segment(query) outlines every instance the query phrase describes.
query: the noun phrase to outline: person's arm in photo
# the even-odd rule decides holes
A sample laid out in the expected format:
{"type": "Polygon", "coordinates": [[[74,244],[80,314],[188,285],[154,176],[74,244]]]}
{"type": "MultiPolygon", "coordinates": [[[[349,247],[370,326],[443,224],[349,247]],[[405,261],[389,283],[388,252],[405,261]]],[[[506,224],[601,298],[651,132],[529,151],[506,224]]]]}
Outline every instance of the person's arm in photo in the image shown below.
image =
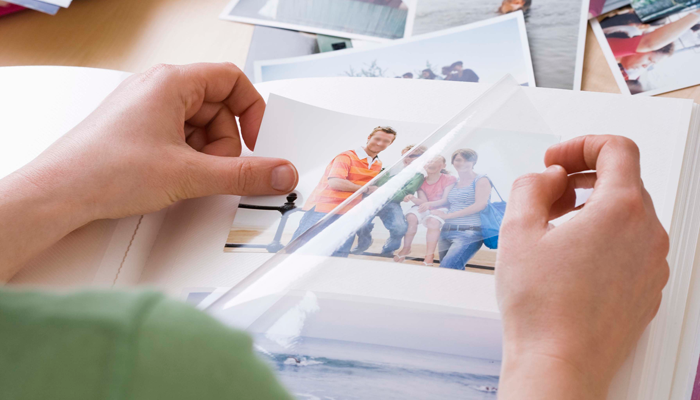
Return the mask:
{"type": "Polygon", "coordinates": [[[453,213],[443,213],[435,212],[435,214],[440,216],[444,219],[451,219],[458,218],[473,214],[480,212],[486,208],[488,204],[488,199],[491,192],[491,184],[488,178],[483,177],[477,181],[475,191],[475,200],[474,204],[453,213]]]}
{"type": "Polygon", "coordinates": [[[450,192],[454,187],[457,183],[453,183],[445,188],[441,199],[436,201],[424,203],[419,209],[419,212],[423,212],[434,209],[441,208],[445,206],[449,203],[448,198],[450,192]]]}
{"type": "Polygon", "coordinates": [[[402,202],[406,196],[415,194],[421,186],[424,180],[424,176],[421,174],[416,174],[408,181],[404,187],[400,190],[392,197],[392,201],[397,202],[402,202]]]}
{"type": "Polygon", "coordinates": [[[352,182],[347,179],[350,171],[351,161],[349,157],[341,154],[334,159],[331,168],[331,170],[328,176],[328,184],[331,189],[346,192],[355,192],[361,188],[362,186],[352,182]]]}
{"type": "Polygon", "coordinates": [[[428,202],[427,196],[426,195],[422,190],[418,190],[415,196],[414,196],[410,199],[414,204],[419,206],[427,202],[428,202]]]}
{"type": "Polygon", "coordinates": [[[693,12],[678,20],[663,26],[649,33],[643,35],[637,47],[636,51],[639,53],[649,52],[658,50],[677,40],[680,36],[689,30],[693,26],[700,23],[700,10],[693,12]]]}

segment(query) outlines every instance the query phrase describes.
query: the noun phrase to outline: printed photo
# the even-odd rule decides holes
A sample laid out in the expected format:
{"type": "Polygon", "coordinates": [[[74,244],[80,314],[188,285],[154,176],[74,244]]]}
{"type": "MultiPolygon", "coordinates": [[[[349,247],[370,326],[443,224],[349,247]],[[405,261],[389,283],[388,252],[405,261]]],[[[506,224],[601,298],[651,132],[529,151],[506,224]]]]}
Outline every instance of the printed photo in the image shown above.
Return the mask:
{"type": "Polygon", "coordinates": [[[508,197],[512,183],[521,174],[544,170],[543,157],[547,148],[558,142],[558,138],[549,134],[493,128],[480,128],[471,133],[468,140],[453,137],[449,143],[423,143],[438,127],[434,125],[359,117],[325,110],[272,95],[256,148],[256,155],[287,158],[296,165],[300,175],[300,182],[296,191],[285,198],[246,197],[242,199],[226,244],[226,251],[276,253],[297,237],[296,246],[302,246],[328,225],[343,220],[343,216],[360,209],[371,209],[366,220],[354,220],[358,227],[350,231],[353,236],[330,235],[342,242],[331,255],[335,256],[456,269],[484,270],[493,269],[498,231],[508,197]],[[265,132],[286,131],[283,138],[265,132]]]}
{"type": "Polygon", "coordinates": [[[635,11],[635,12],[643,22],[650,22],[669,15],[680,12],[688,12],[700,8],[700,0],[631,0],[631,5],[635,11]]]}
{"type": "Polygon", "coordinates": [[[593,29],[616,79],[622,93],[629,94],[655,95],[700,84],[700,76],[697,72],[700,68],[700,11],[696,11],[679,13],[647,23],[642,22],[630,6],[610,13],[591,21],[593,29]]]}
{"type": "Polygon", "coordinates": [[[492,18],[500,15],[519,11],[523,12],[534,68],[535,77],[538,87],[569,89],[574,88],[578,69],[579,78],[582,57],[577,61],[577,49],[585,45],[585,34],[579,37],[580,27],[584,32],[587,24],[587,11],[581,8],[588,5],[587,0],[420,0],[417,5],[413,34],[420,35],[492,18]]]}
{"type": "Polygon", "coordinates": [[[495,83],[505,75],[510,73],[523,86],[536,86],[522,12],[518,12],[501,17],[457,28],[367,48],[344,50],[316,55],[256,62],[255,82],[262,82],[284,79],[315,77],[374,77],[495,83]]]}
{"type": "Polygon", "coordinates": [[[298,400],[310,399],[339,400],[363,399],[404,400],[460,399],[477,400],[496,399],[500,372],[502,338],[500,321],[497,315],[482,313],[452,313],[444,309],[425,310],[401,304],[381,302],[376,303],[358,302],[347,298],[307,292],[284,298],[250,327],[259,356],[275,370],[283,383],[298,400]],[[441,340],[424,340],[437,337],[441,340]]]}
{"type": "Polygon", "coordinates": [[[226,8],[220,17],[228,20],[247,23],[348,38],[381,41],[404,38],[411,35],[412,23],[415,13],[415,0],[233,0],[226,8]]]}

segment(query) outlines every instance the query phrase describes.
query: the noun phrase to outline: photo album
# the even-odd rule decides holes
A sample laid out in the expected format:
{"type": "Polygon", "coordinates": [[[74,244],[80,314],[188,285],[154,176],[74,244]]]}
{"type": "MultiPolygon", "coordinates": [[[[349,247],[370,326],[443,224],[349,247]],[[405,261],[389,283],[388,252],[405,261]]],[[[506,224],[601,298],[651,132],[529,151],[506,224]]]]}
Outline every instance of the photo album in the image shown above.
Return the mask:
{"type": "MultiPolygon", "coordinates": [[[[338,78],[276,80],[255,84],[267,103],[254,154],[246,150],[245,157],[285,157],[298,167],[299,186],[281,196],[243,197],[221,195],[183,201],[157,213],[95,222],[75,231],[34,260],[12,280],[12,284],[66,286],[81,284],[119,288],[148,286],[189,302],[228,325],[247,330],[254,339],[254,348],[298,399],[497,399],[503,340],[494,282],[499,231],[514,179],[522,174],[544,170],[544,153],[549,146],[586,134],[614,134],[631,138],[640,148],[642,177],[671,243],[668,261],[672,272],[658,313],[610,387],[609,399],[690,399],[700,353],[700,274],[694,267],[699,262],[700,214],[696,200],[700,195],[700,108],[690,100],[617,95],[528,87],[515,75],[505,75],[492,84],[448,84],[429,80],[338,78]]],[[[8,90],[22,94],[1,107],[12,111],[2,124],[31,127],[47,135],[33,142],[32,152],[38,151],[87,115],[127,74],[112,71],[65,68],[51,78],[57,93],[47,92],[48,80],[31,81],[7,73],[8,90]],[[69,82],[83,95],[66,102],[55,101],[69,82]],[[30,118],[31,105],[53,104],[43,119],[30,118]],[[55,114],[63,116],[62,125],[50,126],[55,114]]],[[[32,154],[2,148],[0,154],[21,166],[32,154]]],[[[556,229],[575,217],[575,212],[550,222],[556,229]]],[[[578,190],[577,203],[583,205],[592,190],[578,190]]],[[[15,137],[13,149],[21,148],[23,137],[15,137]]]]}

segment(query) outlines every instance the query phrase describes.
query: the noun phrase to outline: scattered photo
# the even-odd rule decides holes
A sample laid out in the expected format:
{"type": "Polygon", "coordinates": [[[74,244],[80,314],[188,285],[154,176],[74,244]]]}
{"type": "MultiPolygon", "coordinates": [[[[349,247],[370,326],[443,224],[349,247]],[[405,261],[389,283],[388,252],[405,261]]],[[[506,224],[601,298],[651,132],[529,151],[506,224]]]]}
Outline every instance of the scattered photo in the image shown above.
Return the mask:
{"type": "MultiPolygon", "coordinates": [[[[245,197],[241,201],[226,244],[226,251],[276,253],[297,237],[296,246],[303,246],[324,228],[324,224],[345,223],[344,214],[370,209],[365,218],[351,221],[358,226],[339,235],[329,234],[339,246],[331,248],[332,256],[456,269],[491,270],[495,264],[495,247],[489,244],[498,234],[500,224],[493,230],[487,229],[485,212],[503,213],[513,181],[522,174],[544,170],[543,157],[547,148],[558,142],[558,137],[548,134],[499,128],[480,128],[470,134],[468,140],[457,138],[438,144],[421,143],[437,129],[436,125],[360,117],[334,112],[276,96],[271,96],[256,147],[256,155],[285,158],[293,162],[299,171],[299,185],[293,194],[275,197],[245,197]],[[282,137],[269,133],[283,131],[287,133],[282,137]]],[[[532,116],[526,109],[514,106],[513,110],[532,116]]]]}
{"type": "Polygon", "coordinates": [[[575,88],[576,76],[580,77],[582,56],[577,60],[578,48],[582,52],[585,41],[585,34],[579,37],[579,32],[586,29],[587,13],[582,7],[588,7],[587,0],[420,0],[417,5],[413,34],[420,35],[491,18],[503,14],[520,11],[524,13],[525,24],[531,52],[537,86],[542,87],[568,89],[575,88]]]}
{"type": "Polygon", "coordinates": [[[344,50],[318,55],[256,62],[255,82],[310,77],[374,77],[495,83],[509,73],[523,86],[536,86],[522,12],[516,13],[461,27],[367,48],[344,50]]]}
{"type": "Polygon", "coordinates": [[[688,12],[700,8],[700,0],[632,0],[631,4],[636,13],[643,22],[649,22],[679,12],[688,12]]]}
{"type": "Polygon", "coordinates": [[[589,9],[589,19],[594,18],[607,13],[614,10],[630,5],[630,0],[590,0],[589,9]]]}
{"type": "Polygon", "coordinates": [[[592,27],[607,59],[622,93],[629,94],[655,95],[696,85],[700,82],[700,10],[678,13],[647,23],[643,22],[630,6],[610,13],[591,21],[592,27]]]}
{"type": "Polygon", "coordinates": [[[228,20],[247,23],[348,38],[381,41],[404,38],[411,35],[412,23],[415,13],[414,0],[233,0],[226,8],[220,17],[228,20]]]}
{"type": "Polygon", "coordinates": [[[252,81],[254,78],[254,63],[257,61],[269,60],[290,57],[295,57],[319,53],[319,46],[316,35],[307,33],[275,28],[264,26],[255,26],[249,47],[244,72],[252,81]]]}

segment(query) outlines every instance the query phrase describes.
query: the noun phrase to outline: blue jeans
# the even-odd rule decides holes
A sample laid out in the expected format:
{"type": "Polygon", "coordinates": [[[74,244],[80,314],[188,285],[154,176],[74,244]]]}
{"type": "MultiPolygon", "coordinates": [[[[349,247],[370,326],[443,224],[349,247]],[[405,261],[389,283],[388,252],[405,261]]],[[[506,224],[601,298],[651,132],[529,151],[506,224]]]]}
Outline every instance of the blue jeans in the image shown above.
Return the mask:
{"type": "MultiPolygon", "coordinates": [[[[402,240],[407,232],[408,225],[402,209],[399,203],[390,202],[375,215],[378,216],[387,230],[390,232],[390,236],[383,247],[381,255],[391,255],[401,247],[402,240]]],[[[371,244],[372,232],[374,225],[371,221],[357,232],[358,240],[357,249],[365,251],[371,244]]]]}
{"type": "MultiPolygon", "coordinates": [[[[292,237],[292,241],[298,237],[327,215],[326,213],[316,212],[315,207],[310,210],[305,212],[298,227],[292,237]]],[[[343,257],[347,257],[349,253],[354,240],[354,236],[347,241],[338,249],[333,254],[333,256],[343,257]]],[[[342,215],[336,214],[329,218],[328,224],[332,224],[339,219],[342,215]]],[[[323,230],[318,230],[313,236],[309,236],[307,240],[312,238],[323,230]]]]}
{"type": "Polygon", "coordinates": [[[446,268],[464,270],[467,263],[481,247],[483,243],[483,238],[481,232],[468,230],[462,231],[447,231],[443,230],[441,233],[438,248],[440,259],[440,268],[446,268]]]}

